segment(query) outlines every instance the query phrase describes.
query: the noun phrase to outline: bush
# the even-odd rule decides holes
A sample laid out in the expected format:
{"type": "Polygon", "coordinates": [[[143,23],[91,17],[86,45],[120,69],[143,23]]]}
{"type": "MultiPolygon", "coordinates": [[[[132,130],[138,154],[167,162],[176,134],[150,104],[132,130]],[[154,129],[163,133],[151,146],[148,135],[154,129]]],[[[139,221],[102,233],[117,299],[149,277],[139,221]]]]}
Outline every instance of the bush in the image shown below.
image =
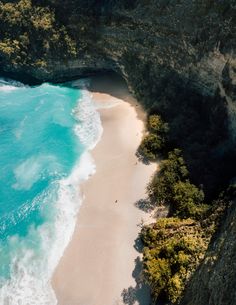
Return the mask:
{"type": "Polygon", "coordinates": [[[78,44],[72,36],[69,28],[66,27],[57,20],[54,9],[46,6],[37,6],[30,0],[20,0],[13,3],[9,2],[4,3],[0,2],[0,17],[1,21],[0,36],[0,59],[2,62],[7,61],[14,65],[28,65],[38,67],[46,67],[49,60],[53,57],[58,56],[58,58],[72,58],[78,54],[78,44]],[[29,52],[29,46],[35,46],[30,49],[30,54],[29,52]]]}
{"type": "Polygon", "coordinates": [[[147,129],[148,129],[150,133],[154,133],[159,135],[162,136],[166,136],[167,133],[169,129],[167,123],[165,123],[159,115],[150,115],[148,119],[147,125],[147,129]]]}
{"type": "Polygon", "coordinates": [[[203,191],[198,189],[195,185],[191,184],[188,180],[186,182],[180,181],[175,184],[173,188],[173,205],[172,203],[173,214],[182,218],[186,218],[190,217],[197,218],[201,216],[204,211],[208,208],[208,206],[203,204],[204,196],[204,195],[203,191]]]}
{"type": "Polygon", "coordinates": [[[155,225],[144,227],[141,233],[141,237],[145,247],[143,252],[144,272],[145,281],[150,285],[153,299],[156,301],[160,295],[165,297],[167,301],[174,303],[178,301],[183,291],[185,285],[190,275],[196,268],[203,256],[210,240],[210,236],[206,236],[205,232],[201,227],[200,223],[191,219],[181,220],[177,218],[165,218],[157,220],[155,225]]]}
{"type": "Polygon", "coordinates": [[[159,136],[151,133],[146,136],[145,136],[140,145],[138,150],[139,154],[145,158],[146,159],[152,161],[156,160],[158,155],[162,149],[164,144],[164,140],[159,136]]]}
{"type": "Polygon", "coordinates": [[[138,152],[141,156],[150,161],[155,161],[160,153],[162,152],[165,146],[166,142],[166,137],[168,130],[168,124],[163,122],[163,121],[159,115],[150,115],[147,122],[147,129],[149,133],[144,137],[138,149],[138,152]]]}
{"type": "Polygon", "coordinates": [[[168,154],[168,159],[161,161],[160,166],[160,171],[155,174],[151,182],[148,186],[148,193],[151,200],[155,201],[159,204],[166,204],[170,205],[170,214],[176,216],[183,218],[193,217],[197,219],[201,217],[208,208],[208,206],[203,204],[204,197],[204,193],[188,180],[188,176],[189,174],[180,150],[176,149],[168,154]]]}
{"type": "Polygon", "coordinates": [[[181,150],[176,149],[168,154],[168,159],[164,160],[160,162],[160,171],[155,174],[151,182],[148,186],[148,192],[149,196],[160,204],[168,204],[173,198],[173,188],[174,184],[181,180],[187,179],[188,175],[188,171],[181,153],[181,150]]]}

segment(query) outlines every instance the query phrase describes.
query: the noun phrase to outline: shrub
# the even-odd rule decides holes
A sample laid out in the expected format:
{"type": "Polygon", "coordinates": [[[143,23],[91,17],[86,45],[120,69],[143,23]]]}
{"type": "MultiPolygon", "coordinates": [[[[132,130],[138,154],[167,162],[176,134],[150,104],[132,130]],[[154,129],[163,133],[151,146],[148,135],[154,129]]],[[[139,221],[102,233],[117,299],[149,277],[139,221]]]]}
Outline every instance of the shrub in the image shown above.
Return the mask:
{"type": "Polygon", "coordinates": [[[41,66],[46,67],[48,61],[52,57],[58,56],[58,58],[70,58],[76,56],[78,51],[78,45],[71,33],[70,29],[60,22],[56,17],[54,9],[53,9],[48,6],[42,6],[34,4],[31,0],[20,0],[13,3],[9,2],[4,3],[0,2],[0,18],[2,22],[0,30],[0,60],[2,61],[6,60],[14,64],[20,65],[41,66]],[[31,46],[31,52],[29,52],[29,46],[31,46]]]}
{"type": "Polygon", "coordinates": [[[168,154],[168,159],[161,161],[160,166],[160,171],[155,174],[152,180],[148,186],[148,193],[150,197],[156,201],[161,204],[166,204],[170,203],[172,199],[174,194],[173,189],[174,184],[187,178],[188,176],[188,171],[183,158],[181,154],[181,150],[176,149],[168,154]]]}
{"type": "Polygon", "coordinates": [[[191,219],[181,220],[177,218],[163,218],[165,219],[160,219],[153,225],[142,228],[141,237],[145,247],[143,252],[144,272],[144,278],[151,288],[152,296],[156,301],[160,295],[165,297],[167,301],[173,303],[178,301],[183,291],[185,285],[191,273],[194,271],[201,260],[206,250],[211,237],[206,235],[199,222],[195,221],[191,219]]]}
{"type": "Polygon", "coordinates": [[[146,136],[145,136],[140,145],[138,150],[139,154],[143,156],[145,158],[151,161],[153,161],[157,159],[157,156],[160,152],[163,147],[164,143],[163,139],[159,136],[151,133],[146,136]]]}
{"type": "Polygon", "coordinates": [[[150,115],[148,119],[147,127],[150,133],[154,133],[159,135],[162,136],[166,136],[167,133],[169,129],[167,123],[165,123],[159,115],[150,115]]]}
{"type": "Polygon", "coordinates": [[[161,161],[160,166],[160,171],[155,174],[147,189],[150,199],[160,204],[170,204],[170,215],[178,216],[182,218],[186,218],[190,217],[198,219],[205,213],[209,206],[203,204],[204,197],[204,193],[188,180],[188,170],[186,166],[180,150],[176,149],[168,154],[168,159],[161,161]]]}
{"type": "Polygon", "coordinates": [[[147,128],[149,133],[144,137],[139,147],[138,152],[145,159],[152,161],[156,160],[158,156],[163,150],[165,146],[166,142],[166,137],[168,130],[168,124],[163,122],[163,121],[159,115],[150,115],[147,122],[147,128]]]}
{"type": "Polygon", "coordinates": [[[204,195],[203,191],[198,189],[195,185],[191,184],[188,180],[186,182],[180,181],[173,185],[173,201],[172,199],[173,205],[172,203],[173,214],[180,217],[185,218],[191,217],[196,218],[200,217],[202,213],[206,210],[208,206],[203,204],[204,196],[204,195]]]}

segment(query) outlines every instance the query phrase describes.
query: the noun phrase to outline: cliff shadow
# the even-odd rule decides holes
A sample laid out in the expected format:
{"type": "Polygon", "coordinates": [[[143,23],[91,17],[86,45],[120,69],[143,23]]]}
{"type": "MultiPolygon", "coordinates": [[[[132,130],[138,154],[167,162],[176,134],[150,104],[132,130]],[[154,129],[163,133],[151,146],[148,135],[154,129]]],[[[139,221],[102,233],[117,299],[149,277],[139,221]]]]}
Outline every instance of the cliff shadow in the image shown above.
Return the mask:
{"type": "Polygon", "coordinates": [[[117,73],[110,71],[112,72],[100,73],[90,77],[89,80],[89,90],[92,92],[98,92],[104,94],[108,94],[116,98],[121,99],[125,101],[130,101],[130,94],[126,81],[117,73]]]}
{"type": "Polygon", "coordinates": [[[135,260],[135,267],[132,273],[132,276],[135,280],[136,284],[135,286],[131,286],[122,290],[121,296],[123,301],[123,304],[130,305],[149,305],[150,303],[150,289],[148,285],[144,283],[142,276],[143,263],[142,262],[140,257],[138,256],[135,260]]]}

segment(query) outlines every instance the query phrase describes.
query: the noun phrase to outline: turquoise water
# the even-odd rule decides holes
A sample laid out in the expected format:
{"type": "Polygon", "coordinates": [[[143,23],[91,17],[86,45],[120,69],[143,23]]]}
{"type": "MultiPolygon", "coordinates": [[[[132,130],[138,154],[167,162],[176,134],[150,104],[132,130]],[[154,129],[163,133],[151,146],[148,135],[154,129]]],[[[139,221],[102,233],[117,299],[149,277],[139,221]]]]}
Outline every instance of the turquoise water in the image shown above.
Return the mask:
{"type": "Polygon", "coordinates": [[[56,303],[55,296],[48,282],[73,230],[73,221],[79,206],[78,183],[89,175],[93,169],[92,161],[85,153],[98,136],[99,120],[87,93],[72,86],[64,86],[45,84],[34,87],[29,87],[1,80],[0,85],[0,284],[0,303],[12,305],[18,304],[43,305],[56,303]]]}

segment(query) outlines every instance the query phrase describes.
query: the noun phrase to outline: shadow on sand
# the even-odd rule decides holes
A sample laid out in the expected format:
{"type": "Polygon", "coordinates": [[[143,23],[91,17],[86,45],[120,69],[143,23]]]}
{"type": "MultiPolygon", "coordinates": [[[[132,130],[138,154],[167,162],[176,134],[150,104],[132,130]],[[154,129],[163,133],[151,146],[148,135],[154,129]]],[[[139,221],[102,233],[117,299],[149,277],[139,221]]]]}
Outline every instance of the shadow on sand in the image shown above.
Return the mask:
{"type": "Polygon", "coordinates": [[[141,162],[146,165],[149,165],[151,163],[149,159],[148,159],[143,155],[140,153],[139,148],[136,152],[136,156],[140,162],[141,162]]]}
{"type": "Polygon", "coordinates": [[[141,199],[135,202],[135,206],[139,209],[147,213],[149,213],[153,211],[156,207],[156,203],[155,202],[148,199],[141,199]]]}
{"type": "Polygon", "coordinates": [[[136,305],[134,304],[143,305],[149,305],[150,303],[150,291],[149,287],[145,284],[142,278],[142,262],[139,256],[135,259],[135,268],[133,271],[132,275],[135,280],[136,284],[135,288],[131,286],[126,289],[123,290],[121,295],[123,300],[123,303],[129,305],[136,305]]]}
{"type": "Polygon", "coordinates": [[[157,205],[155,201],[153,199],[153,201],[147,198],[145,199],[141,199],[135,202],[134,205],[139,209],[147,213],[151,213],[152,211],[152,216],[154,220],[157,219],[161,218],[166,217],[169,215],[169,211],[170,209],[169,205],[157,205]]]}

